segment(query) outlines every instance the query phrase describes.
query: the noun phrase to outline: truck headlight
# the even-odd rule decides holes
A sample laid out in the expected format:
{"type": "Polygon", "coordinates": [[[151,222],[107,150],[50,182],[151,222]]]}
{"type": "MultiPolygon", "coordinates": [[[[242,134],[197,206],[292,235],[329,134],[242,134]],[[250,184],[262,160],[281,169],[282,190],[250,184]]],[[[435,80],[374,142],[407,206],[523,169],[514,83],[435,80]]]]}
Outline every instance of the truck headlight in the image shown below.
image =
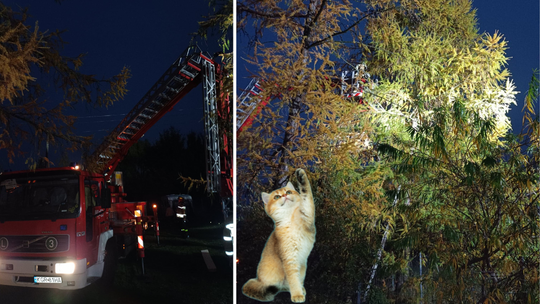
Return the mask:
{"type": "Polygon", "coordinates": [[[56,263],[55,266],[55,273],[60,274],[73,274],[75,269],[75,263],[71,262],[67,263],[56,263]]]}

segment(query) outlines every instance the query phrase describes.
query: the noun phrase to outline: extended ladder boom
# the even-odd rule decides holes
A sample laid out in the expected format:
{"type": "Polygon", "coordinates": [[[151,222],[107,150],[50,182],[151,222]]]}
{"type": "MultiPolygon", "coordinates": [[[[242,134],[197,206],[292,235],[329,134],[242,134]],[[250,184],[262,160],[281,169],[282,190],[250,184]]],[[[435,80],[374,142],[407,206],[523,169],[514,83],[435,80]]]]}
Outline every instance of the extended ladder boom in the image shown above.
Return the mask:
{"type": "Polygon", "coordinates": [[[139,139],[166,113],[171,110],[174,105],[202,81],[201,76],[203,68],[209,61],[213,67],[213,62],[209,56],[203,54],[200,49],[193,47],[189,47],[167,70],[122,121],[110,134],[89,158],[89,164],[97,167],[95,171],[107,174],[113,171],[118,164],[127,153],[130,147],[139,139]]]}
{"type": "MultiPolygon", "coordinates": [[[[252,79],[246,88],[242,92],[237,101],[237,131],[239,133],[246,127],[252,124],[254,118],[270,100],[277,96],[270,96],[263,100],[262,95],[263,89],[258,79],[252,79]]],[[[362,98],[364,90],[364,84],[369,77],[369,74],[365,72],[365,65],[358,65],[355,70],[346,70],[342,72],[340,78],[332,79],[332,81],[339,84],[339,93],[343,98],[350,99],[354,99],[355,98],[363,102],[362,98]]]]}
{"type": "Polygon", "coordinates": [[[240,130],[253,113],[261,101],[261,97],[259,96],[262,90],[257,79],[252,79],[246,88],[242,93],[238,99],[237,116],[237,130],[240,130]]]}
{"type": "Polygon", "coordinates": [[[207,60],[203,62],[204,71],[203,92],[205,133],[205,148],[207,176],[207,191],[210,193],[216,193],[220,191],[220,181],[221,175],[220,156],[219,133],[217,97],[216,68],[214,62],[210,60],[207,60]]]}

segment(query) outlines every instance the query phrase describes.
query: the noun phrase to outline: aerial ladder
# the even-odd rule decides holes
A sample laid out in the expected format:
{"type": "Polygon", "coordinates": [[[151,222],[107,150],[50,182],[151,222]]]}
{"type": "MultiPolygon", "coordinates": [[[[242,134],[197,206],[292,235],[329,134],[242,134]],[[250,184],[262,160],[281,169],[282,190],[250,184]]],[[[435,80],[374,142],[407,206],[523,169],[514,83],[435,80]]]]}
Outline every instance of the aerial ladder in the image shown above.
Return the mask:
{"type": "Polygon", "coordinates": [[[218,95],[218,88],[222,83],[223,67],[212,60],[210,55],[203,52],[197,47],[192,46],[187,48],[182,54],[166,71],[113,131],[107,136],[90,157],[90,165],[95,166],[95,170],[105,175],[110,175],[125,156],[131,146],[139,140],[147,131],[179,102],[185,95],[202,82],[203,88],[204,117],[206,156],[207,188],[208,193],[219,193],[223,196],[232,196],[232,168],[231,141],[227,139],[227,132],[219,129],[218,119],[230,119],[230,102],[227,94],[218,95]],[[220,138],[225,143],[223,149],[220,148],[220,138]],[[223,162],[225,170],[220,169],[223,162]],[[221,184],[225,185],[222,190],[221,184]]]}
{"type": "Polygon", "coordinates": [[[241,132],[245,126],[246,127],[252,124],[254,118],[262,109],[268,102],[272,97],[268,97],[263,100],[261,94],[263,90],[260,85],[260,81],[254,78],[250,82],[246,88],[242,92],[238,99],[237,114],[236,113],[237,125],[237,131],[241,132]]]}
{"type": "MultiPolygon", "coordinates": [[[[120,123],[103,141],[96,149],[89,159],[87,166],[92,166],[93,170],[109,176],[125,156],[131,146],[135,143],[158,121],[168,112],[188,93],[202,81],[203,75],[211,74],[209,77],[214,77],[214,63],[210,57],[195,47],[189,47],[182,54],[166,71],[120,123]]],[[[205,79],[205,97],[210,99],[210,103],[215,102],[213,86],[205,79]],[[211,92],[206,91],[207,87],[211,92]]],[[[216,106],[205,107],[205,111],[214,110],[216,106]]],[[[218,130],[211,130],[212,133],[218,130]]]]}
{"type": "MultiPolygon", "coordinates": [[[[263,81],[254,77],[242,92],[237,101],[237,129],[238,133],[242,132],[244,129],[252,124],[255,118],[268,103],[271,100],[280,96],[269,96],[263,99],[263,89],[262,85],[263,81]]],[[[364,93],[364,88],[370,76],[365,70],[365,65],[359,64],[352,70],[344,70],[339,77],[333,77],[330,81],[336,86],[338,86],[337,92],[345,99],[354,100],[361,104],[364,103],[363,97],[364,93]]]]}
{"type": "MultiPolygon", "coordinates": [[[[227,94],[223,93],[218,97],[218,87],[222,86],[224,74],[223,66],[215,62],[210,55],[202,51],[198,47],[190,46],[181,55],[166,71],[112,132],[108,135],[87,160],[87,166],[90,170],[100,173],[114,182],[116,173],[115,169],[127,154],[130,147],[134,144],[187,94],[202,82],[203,90],[206,169],[207,175],[206,189],[208,193],[219,194],[222,202],[224,216],[225,220],[232,209],[233,184],[232,179],[232,147],[226,131],[219,128],[219,120],[226,120],[231,118],[230,103],[227,94]],[[221,139],[223,143],[223,150],[220,144],[221,139]]],[[[156,234],[159,243],[159,225],[157,217],[150,218],[155,224],[156,234]]],[[[123,189],[119,189],[119,194],[116,203],[122,203],[123,189]]],[[[124,213],[124,210],[114,210],[112,215],[124,213]]],[[[144,257],[144,246],[140,256],[144,257]]],[[[156,205],[154,211],[156,217],[156,205]]]]}

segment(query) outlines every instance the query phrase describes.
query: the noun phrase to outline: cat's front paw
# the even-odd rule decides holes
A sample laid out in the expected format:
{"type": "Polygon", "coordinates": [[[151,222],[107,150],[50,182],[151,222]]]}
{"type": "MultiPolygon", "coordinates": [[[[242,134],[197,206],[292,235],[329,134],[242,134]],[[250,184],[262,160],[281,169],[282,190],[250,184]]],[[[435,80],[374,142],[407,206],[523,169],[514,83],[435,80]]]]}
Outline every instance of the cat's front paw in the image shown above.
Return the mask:
{"type": "Polygon", "coordinates": [[[291,301],[294,303],[304,303],[305,301],[305,296],[303,295],[294,295],[296,296],[291,296],[291,301]]]}
{"type": "Polygon", "coordinates": [[[295,172],[296,177],[299,183],[303,185],[304,184],[305,184],[307,177],[305,171],[302,169],[297,169],[295,172]]]}

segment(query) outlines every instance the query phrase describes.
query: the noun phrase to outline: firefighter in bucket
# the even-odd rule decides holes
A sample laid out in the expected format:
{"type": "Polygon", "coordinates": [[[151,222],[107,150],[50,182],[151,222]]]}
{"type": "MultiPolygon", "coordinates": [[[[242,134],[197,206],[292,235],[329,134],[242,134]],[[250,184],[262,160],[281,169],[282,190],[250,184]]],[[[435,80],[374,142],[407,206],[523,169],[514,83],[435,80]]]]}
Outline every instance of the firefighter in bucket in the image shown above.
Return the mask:
{"type": "Polygon", "coordinates": [[[178,196],[178,203],[176,209],[176,217],[180,220],[181,236],[183,238],[189,238],[187,223],[186,205],[185,204],[184,198],[182,196],[178,196]]]}

